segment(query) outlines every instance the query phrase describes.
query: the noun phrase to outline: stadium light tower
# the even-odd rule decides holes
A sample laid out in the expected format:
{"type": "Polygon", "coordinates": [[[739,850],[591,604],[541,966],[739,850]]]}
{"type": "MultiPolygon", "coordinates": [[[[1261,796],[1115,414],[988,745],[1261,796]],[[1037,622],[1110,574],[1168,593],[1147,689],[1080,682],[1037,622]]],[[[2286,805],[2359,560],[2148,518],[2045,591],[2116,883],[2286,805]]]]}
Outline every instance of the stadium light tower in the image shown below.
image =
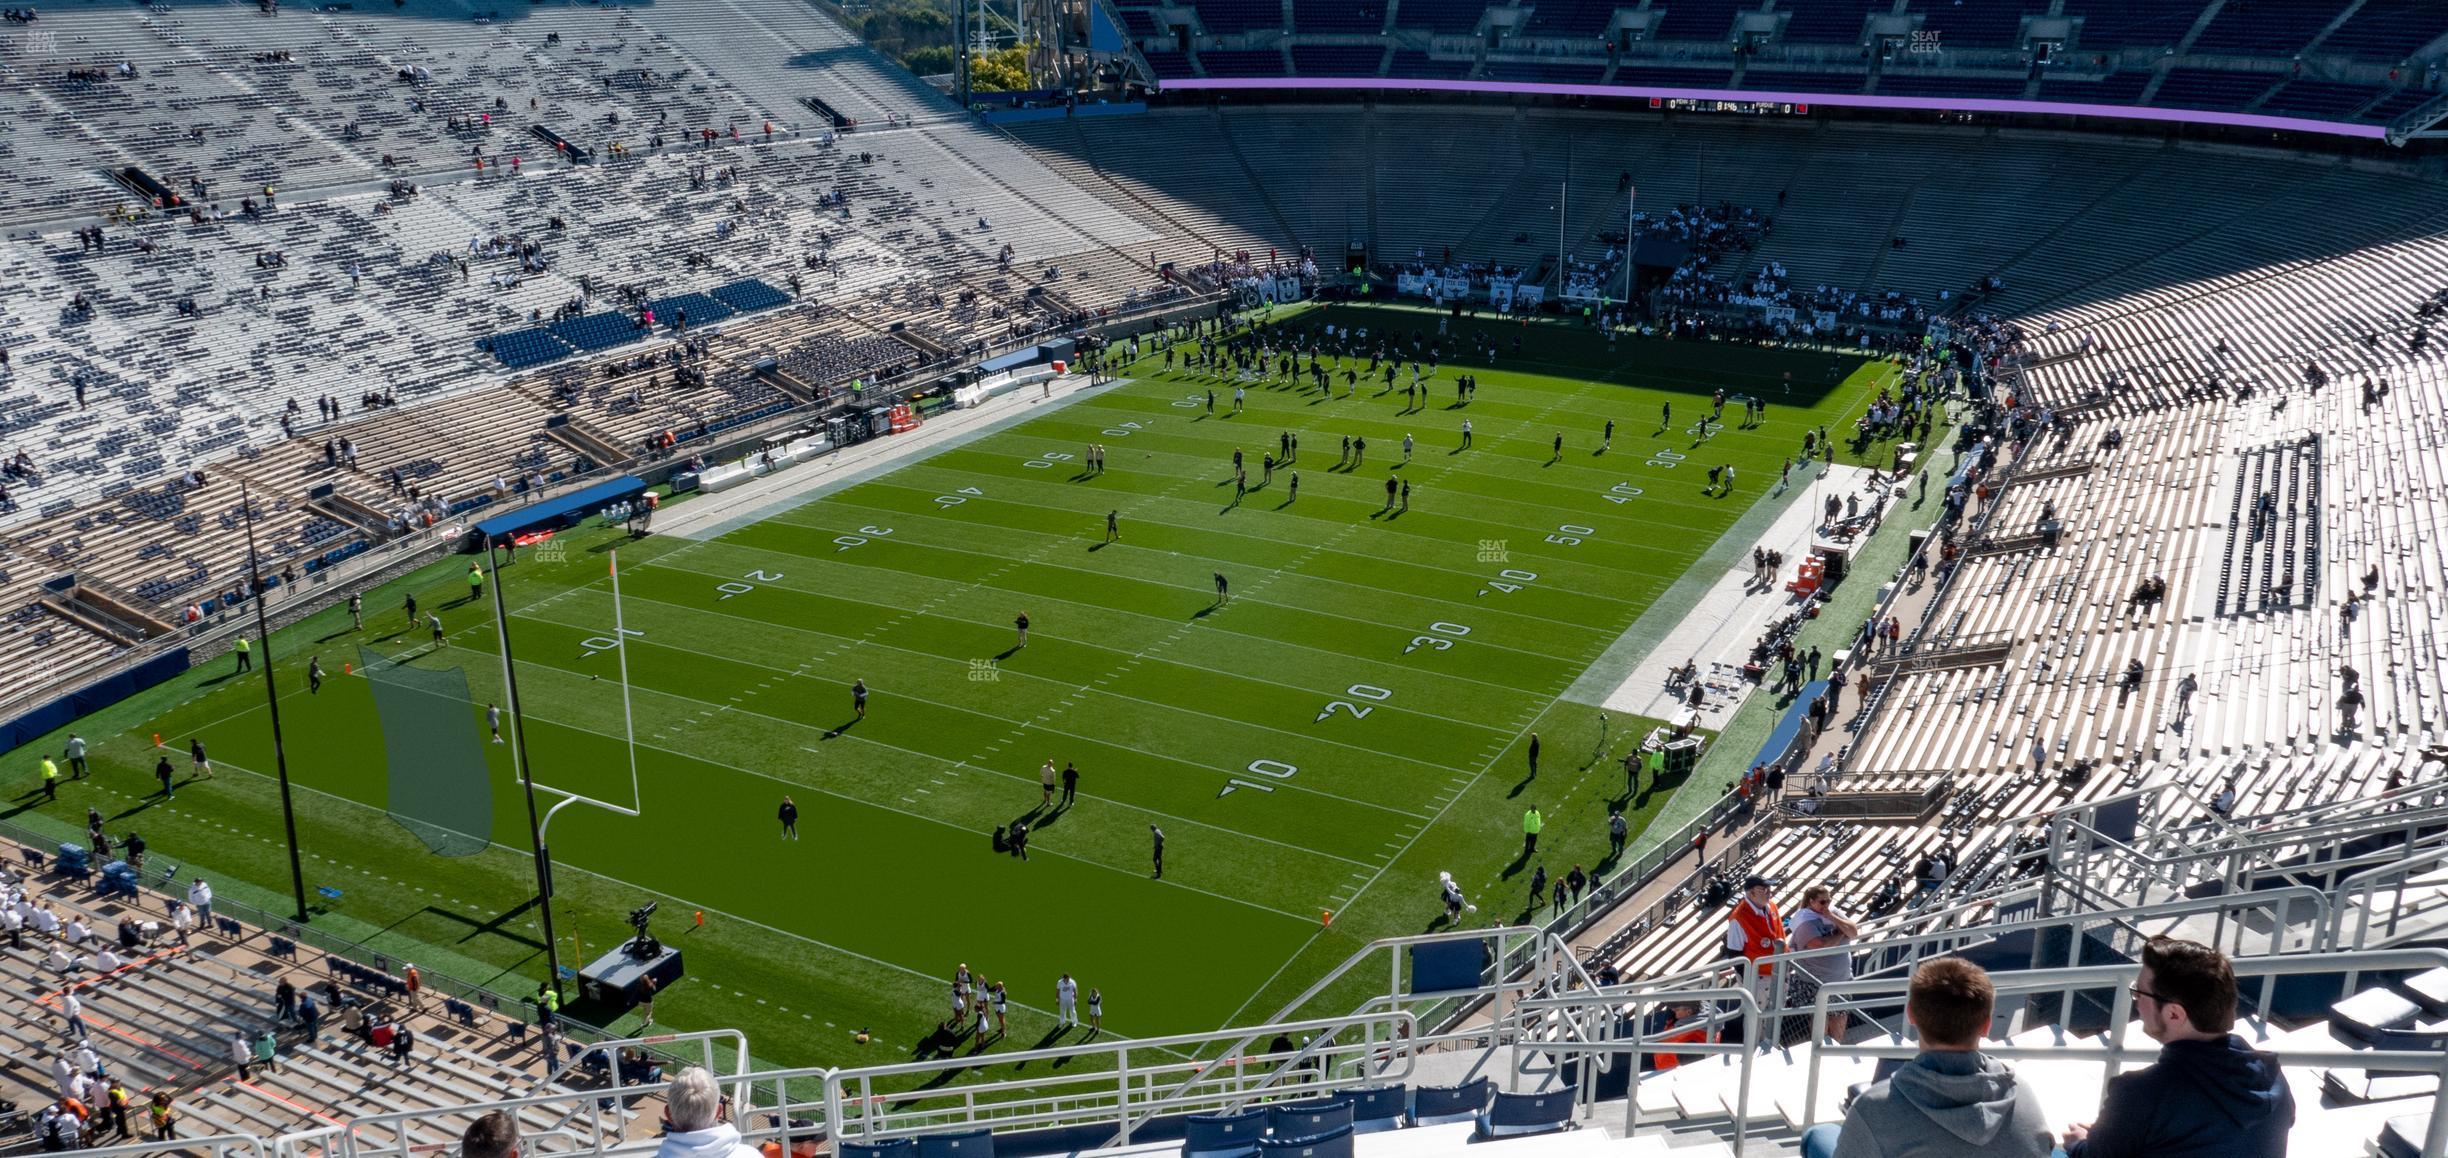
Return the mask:
{"type": "Polygon", "coordinates": [[[241,494],[248,556],[249,594],[254,607],[256,632],[261,644],[262,662],[283,819],[292,878],[296,920],[303,923],[309,920],[294,813],[291,783],[287,771],[270,637],[264,606],[264,590],[254,534],[255,515],[247,485],[241,482],[241,494]]]}

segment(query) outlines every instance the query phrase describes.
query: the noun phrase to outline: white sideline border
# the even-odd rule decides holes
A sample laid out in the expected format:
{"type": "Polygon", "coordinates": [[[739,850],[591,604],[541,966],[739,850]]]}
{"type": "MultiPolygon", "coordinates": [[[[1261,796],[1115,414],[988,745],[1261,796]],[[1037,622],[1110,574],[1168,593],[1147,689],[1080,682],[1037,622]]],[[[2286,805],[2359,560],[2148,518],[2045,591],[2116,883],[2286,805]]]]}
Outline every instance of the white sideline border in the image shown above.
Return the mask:
{"type": "Polygon", "coordinates": [[[826,454],[804,465],[795,465],[719,493],[699,495],[656,517],[654,535],[692,541],[709,540],[773,517],[850,486],[879,477],[914,459],[982,439],[1062,406],[1137,382],[1128,376],[1091,384],[1084,374],[1056,380],[1050,393],[1030,394],[1025,387],[986,400],[972,408],[938,411],[913,432],[876,437],[826,454]]]}

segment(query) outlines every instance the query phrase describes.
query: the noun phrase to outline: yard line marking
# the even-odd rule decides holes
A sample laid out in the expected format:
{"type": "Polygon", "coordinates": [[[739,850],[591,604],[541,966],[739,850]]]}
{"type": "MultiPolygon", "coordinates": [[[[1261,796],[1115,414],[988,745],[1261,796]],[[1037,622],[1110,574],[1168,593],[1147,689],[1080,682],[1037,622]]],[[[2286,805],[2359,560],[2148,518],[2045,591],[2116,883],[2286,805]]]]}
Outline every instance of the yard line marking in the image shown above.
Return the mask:
{"type": "MultiPolygon", "coordinates": [[[[1241,769],[1204,765],[1189,757],[1172,755],[1100,737],[1043,725],[1059,713],[1054,711],[1040,713],[1030,721],[1018,721],[948,704],[936,703],[937,708],[1001,724],[1012,724],[1014,733],[1031,729],[1053,736],[1085,742],[1130,752],[1158,760],[1230,775],[1241,769]]],[[[1265,725],[1219,717],[1210,717],[1235,725],[1293,736],[1304,741],[1349,748],[1380,760],[1398,761],[1426,768],[1451,771],[1451,767],[1403,754],[1284,730],[1265,725]]],[[[1421,814],[1390,805],[1338,796],[1303,786],[1294,786],[1294,790],[1346,800],[1352,803],[1401,815],[1424,819],[1421,814]]],[[[678,693],[633,685],[633,690],[640,694],[690,702],[703,702],[678,693]]],[[[523,666],[539,667],[570,675],[579,674],[550,660],[521,661],[523,666]]],[[[813,727],[802,722],[743,709],[733,709],[745,714],[773,720],[786,725],[804,728],[813,727]]],[[[988,752],[998,752],[1010,744],[1015,736],[1007,736],[987,744],[988,752]]],[[[838,738],[881,744],[871,738],[845,733],[838,738]]],[[[943,757],[889,745],[885,746],[934,759],[943,757]]],[[[720,656],[728,662],[750,665],[754,662],[720,656]]],[[[1209,715],[1194,709],[1176,709],[1195,715],[1209,715]]],[[[530,616],[559,626],[571,626],[530,616]]],[[[1433,715],[1428,713],[1411,713],[1424,716],[1433,715]]],[[[1159,708],[1170,705],[1154,704],[1159,708]]]]}
{"type": "MultiPolygon", "coordinates": [[[[1311,855],[1352,864],[1361,863],[1328,852],[1266,837],[1228,826],[1176,814],[1108,797],[1109,803],[1147,815],[1162,818],[1167,821],[1210,830],[1238,838],[1295,850],[1311,855]]],[[[785,779],[775,774],[731,764],[657,745],[641,744],[646,748],[726,768],[785,784],[799,784],[803,782],[785,779]]],[[[876,739],[845,733],[839,739],[875,746],[937,763],[952,764],[955,768],[969,765],[965,762],[954,763],[939,755],[906,748],[876,739]]],[[[1035,778],[990,768],[977,768],[981,772],[1001,778],[1032,785],[1038,784],[1035,778]]],[[[813,784],[803,784],[804,787],[848,800],[873,803],[861,797],[813,784]]],[[[540,662],[534,665],[541,670],[574,679],[578,673],[546,663],[540,662]]],[[[1418,815],[1363,801],[1351,800],[1353,804],[1394,812],[1398,815],[1418,817],[1418,815]]],[[[810,727],[797,722],[747,711],[745,714],[797,727],[810,727]]],[[[530,718],[583,731],[582,727],[528,712],[530,718]]],[[[686,699],[672,694],[645,689],[644,695],[680,699],[686,699]]],[[[1313,789],[1305,789],[1311,794],[1337,799],[1344,799],[1313,789]]],[[[933,817],[922,817],[930,821],[956,827],[952,822],[933,817]]],[[[802,750],[824,754],[821,750],[802,745],[802,750]]],[[[539,787],[554,791],[563,791],[539,782],[539,787]]],[[[1055,735],[1070,735],[1047,729],[1037,729],[1055,735]]],[[[1086,861],[1104,867],[1100,862],[1086,861]]],[[[1001,747],[999,742],[989,748],[1001,747]]]]}
{"type": "MultiPolygon", "coordinates": [[[[875,564],[866,564],[844,559],[829,559],[820,555],[803,555],[796,552],[747,544],[725,544],[725,546],[805,562],[819,562],[876,573],[903,580],[913,577],[928,577],[921,573],[875,564]]],[[[1254,604],[1346,621],[1369,627],[1398,632],[1411,632],[1412,627],[1309,608],[1297,604],[1275,603],[1260,599],[1251,599],[1254,604]]],[[[1029,599],[1088,608],[1105,614],[1118,614],[1170,621],[1167,617],[1055,596],[1028,594],[1029,599]]],[[[1545,662],[1553,662],[1553,653],[1479,642],[1479,646],[1516,653],[1545,662]]],[[[1524,618],[1585,632],[1594,630],[1583,624],[1523,614],[1524,618]]],[[[728,577],[721,573],[663,566],[656,560],[649,560],[639,566],[683,571],[709,577],[728,577]]],[[[962,586],[964,590],[991,586],[988,576],[962,586]]],[[[1083,568],[1062,568],[1102,577],[1111,577],[1109,573],[1083,568]]],[[[785,585],[785,589],[805,594],[820,595],[825,593],[785,585]]],[[[1198,585],[1186,583],[1179,585],[1185,592],[1202,590],[1198,585]]],[[[1487,604],[1474,602],[1466,606],[1486,610],[1487,604]]],[[[1239,604],[1244,596],[1236,592],[1234,602],[1239,604]]],[[[1505,614],[1519,615],[1523,613],[1505,611],[1505,614]]],[[[1152,580],[1133,580],[1153,584],[1152,580]]],[[[1351,530],[1362,529],[1356,523],[1351,530]]],[[[1270,636],[1258,636],[1269,639],[1275,638],[1270,636]]]]}

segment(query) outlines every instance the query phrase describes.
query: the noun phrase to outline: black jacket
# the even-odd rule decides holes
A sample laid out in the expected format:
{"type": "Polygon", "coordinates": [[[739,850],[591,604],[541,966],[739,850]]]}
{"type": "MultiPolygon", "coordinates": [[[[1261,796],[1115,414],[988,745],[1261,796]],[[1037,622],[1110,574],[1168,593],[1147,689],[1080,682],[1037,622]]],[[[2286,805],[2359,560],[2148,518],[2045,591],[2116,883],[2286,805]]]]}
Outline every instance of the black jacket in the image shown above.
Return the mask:
{"type": "Polygon", "coordinates": [[[2288,1132],[2296,1119],[2293,1098],[2273,1057],[2251,1050],[2242,1038],[2231,1034],[2222,1041],[2181,1041],[2165,1044],[2155,1065],[2114,1078],[2108,1085],[2097,1122],[2084,1142],[2066,1147],[2070,1158],[2285,1158],[2288,1132]]]}

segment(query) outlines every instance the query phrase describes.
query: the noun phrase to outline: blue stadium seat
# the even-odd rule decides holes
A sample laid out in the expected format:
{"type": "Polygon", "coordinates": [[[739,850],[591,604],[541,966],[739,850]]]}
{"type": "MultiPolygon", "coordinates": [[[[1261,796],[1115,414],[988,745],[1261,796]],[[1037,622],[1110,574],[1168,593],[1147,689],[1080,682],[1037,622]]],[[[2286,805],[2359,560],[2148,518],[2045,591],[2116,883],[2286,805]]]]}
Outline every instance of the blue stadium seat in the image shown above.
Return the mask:
{"type": "Polygon", "coordinates": [[[2346,9],[2347,0],[2226,0],[2218,13],[2196,37],[2190,49],[2194,54],[2292,57],[2301,52],[2315,35],[2346,9]]]}
{"type": "Polygon", "coordinates": [[[845,1140],[839,1143],[837,1150],[839,1158],[915,1158],[918,1151],[917,1144],[907,1136],[873,1141],[857,1141],[845,1140]]]}
{"type": "Polygon", "coordinates": [[[1269,1134],[1284,1138],[1317,1136],[1350,1126],[1355,1121],[1351,1101],[1339,1098],[1320,1098],[1273,1104],[1267,1107],[1269,1134]]]}
{"type": "Polygon", "coordinates": [[[1237,1114],[1193,1116],[1186,1119],[1183,1158],[1235,1158],[1256,1153],[1257,1143],[1265,1128],[1267,1115],[1264,1109],[1255,1109],[1237,1114]]]}
{"type": "Polygon", "coordinates": [[[2149,102],[2153,107],[2191,107],[2219,109],[2240,107],[2274,86],[2278,78],[2266,73],[2240,73],[2222,70],[2170,69],[2149,102]]]}
{"type": "Polygon", "coordinates": [[[759,280],[750,279],[725,285],[710,291],[710,296],[725,303],[738,312],[747,313],[778,307],[791,301],[787,293],[759,280]]]}
{"type": "Polygon", "coordinates": [[[1365,1133],[1398,1128],[1409,1113],[1409,1090],[1406,1084],[1345,1091],[1344,1096],[1351,1100],[1353,1125],[1356,1132],[1365,1133]]]}
{"type": "Polygon", "coordinates": [[[1882,0],[1810,0],[1805,4],[1794,0],[1783,0],[1778,10],[1792,12],[1782,37],[1789,41],[1858,44],[1862,42],[1868,16],[1873,9],[1886,10],[1889,6],[1882,0]]]}
{"type": "Polygon", "coordinates": [[[1758,6],[1737,0],[1675,0],[1664,8],[1664,14],[1652,30],[1651,38],[1657,40],[1721,42],[1730,40],[1737,10],[1756,10],[1758,6]]]}
{"type": "Polygon", "coordinates": [[[1159,80],[1170,79],[1193,78],[1195,74],[1187,54],[1175,51],[1147,50],[1142,53],[1159,80]]]}
{"type": "Polygon", "coordinates": [[[1878,92],[1891,95],[1931,97],[1964,97],[1980,99],[2017,99],[2023,96],[2027,81],[2025,77],[1942,76],[1904,72],[1891,72],[1882,75],[1878,82],[1878,92]]]}
{"type": "Polygon", "coordinates": [[[1279,30],[1283,22],[1279,0],[1204,0],[1195,6],[1200,20],[1209,33],[1247,32],[1256,29],[1279,30]]]}
{"type": "Polygon", "coordinates": [[[714,323],[730,316],[734,312],[730,306],[715,298],[699,292],[657,299],[649,304],[654,312],[658,326],[668,327],[679,317],[682,310],[686,311],[688,323],[693,327],[714,323]]]}
{"type": "Polygon", "coordinates": [[[2436,0],[2368,0],[2349,18],[2317,46],[2320,52],[2349,54],[2357,58],[2398,63],[2439,35],[2440,27],[2436,0]]]}
{"type": "Polygon", "coordinates": [[[1201,52],[1199,58],[1211,77],[1269,77],[1283,75],[1283,59],[1277,51],[1270,50],[1213,50],[1201,52]]]}
{"type": "Polygon", "coordinates": [[[1292,48],[1295,71],[1301,76],[1375,76],[1383,54],[1381,48],[1373,46],[1297,45],[1292,48]]]}
{"type": "Polygon", "coordinates": [[[1362,34],[1376,34],[1383,26],[1387,5],[1383,0],[1294,0],[1294,26],[1300,32],[1362,34]]]}
{"type": "Polygon", "coordinates": [[[1438,60],[1425,53],[1409,50],[1397,50],[1390,65],[1389,76],[1424,79],[1451,79],[1465,76],[1473,64],[1468,60],[1438,60]]]}
{"type": "Polygon", "coordinates": [[[554,323],[548,328],[556,338],[581,350],[597,350],[619,345],[644,336],[635,317],[626,313],[599,313],[554,323]]]}
{"type": "Polygon", "coordinates": [[[2377,86],[2344,84],[2322,81],[2295,79],[2283,85],[2271,96],[2263,100],[2257,111],[2283,115],[2298,115],[2326,119],[2348,119],[2357,110],[2373,102],[2384,91],[2377,86]]]}
{"type": "Polygon", "coordinates": [[[1425,1125],[1475,1120],[1488,1104],[1494,1086],[1489,1079],[1483,1078],[1451,1087],[1421,1087],[1413,1095],[1412,1124],[1425,1125]]]}
{"type": "Polygon", "coordinates": [[[547,329],[537,328],[494,335],[480,344],[508,368],[516,369],[551,362],[572,352],[571,347],[547,329]]]}
{"type": "Polygon", "coordinates": [[[1399,28],[1423,28],[1431,31],[1462,34],[1474,32],[1490,5],[1488,0],[1406,0],[1397,13],[1396,22],[1399,28]]]}
{"type": "Polygon", "coordinates": [[[1492,1106],[1478,1117],[1476,1134],[1482,1138],[1489,1138],[1544,1133],[1570,1128],[1576,1094],[1571,1089],[1553,1092],[1530,1094],[1496,1092],[1492,1106]]]}
{"type": "Polygon", "coordinates": [[[917,1158],[994,1158],[995,1148],[991,1129],[980,1128],[974,1130],[952,1133],[922,1135],[917,1138],[917,1158]]]}
{"type": "Polygon", "coordinates": [[[1353,1131],[1349,1124],[1327,1133],[1313,1136],[1286,1138],[1272,1137],[1260,1139],[1258,1146],[1259,1158],[1351,1158],[1354,1152],[1353,1131]]]}

